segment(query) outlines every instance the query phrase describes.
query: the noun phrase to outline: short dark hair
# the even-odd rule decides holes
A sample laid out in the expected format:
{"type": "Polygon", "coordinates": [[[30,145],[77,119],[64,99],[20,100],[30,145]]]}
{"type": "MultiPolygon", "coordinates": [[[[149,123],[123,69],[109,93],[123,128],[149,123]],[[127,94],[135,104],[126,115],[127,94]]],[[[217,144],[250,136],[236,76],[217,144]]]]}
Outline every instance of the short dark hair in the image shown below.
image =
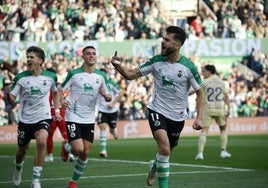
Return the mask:
{"type": "Polygon", "coordinates": [[[204,66],[204,70],[205,69],[211,73],[212,74],[217,74],[217,73],[216,69],[214,65],[212,65],[208,64],[204,66]]]}
{"type": "Polygon", "coordinates": [[[92,49],[96,50],[97,49],[93,46],[87,46],[83,48],[82,53],[84,53],[86,49],[92,49]]]}
{"type": "Polygon", "coordinates": [[[26,51],[26,55],[31,52],[35,53],[38,58],[42,59],[42,64],[45,60],[45,54],[44,50],[39,47],[35,46],[32,46],[28,47],[26,51]]]}
{"type": "Polygon", "coordinates": [[[182,28],[175,26],[169,26],[166,30],[167,33],[171,33],[174,34],[174,39],[178,40],[182,43],[180,44],[183,45],[186,39],[186,33],[182,28]]]}

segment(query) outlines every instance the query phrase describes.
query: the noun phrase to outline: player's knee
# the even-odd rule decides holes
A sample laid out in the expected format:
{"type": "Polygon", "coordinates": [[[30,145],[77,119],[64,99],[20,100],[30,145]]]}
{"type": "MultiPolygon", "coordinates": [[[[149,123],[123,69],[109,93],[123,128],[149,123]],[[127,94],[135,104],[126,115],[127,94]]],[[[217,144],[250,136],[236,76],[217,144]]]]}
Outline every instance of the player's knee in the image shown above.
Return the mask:
{"type": "Polygon", "coordinates": [[[107,127],[103,124],[99,124],[100,131],[101,130],[105,130],[106,128],[107,127]]]}
{"type": "Polygon", "coordinates": [[[42,149],[46,148],[47,142],[43,140],[37,140],[37,147],[38,149],[42,149]]]}
{"type": "Polygon", "coordinates": [[[74,148],[72,147],[71,153],[76,155],[80,156],[84,154],[84,150],[81,148],[74,148]]]}
{"type": "Polygon", "coordinates": [[[160,147],[159,150],[159,154],[166,156],[169,156],[171,151],[170,147],[168,146],[164,146],[164,145],[160,147]]]}

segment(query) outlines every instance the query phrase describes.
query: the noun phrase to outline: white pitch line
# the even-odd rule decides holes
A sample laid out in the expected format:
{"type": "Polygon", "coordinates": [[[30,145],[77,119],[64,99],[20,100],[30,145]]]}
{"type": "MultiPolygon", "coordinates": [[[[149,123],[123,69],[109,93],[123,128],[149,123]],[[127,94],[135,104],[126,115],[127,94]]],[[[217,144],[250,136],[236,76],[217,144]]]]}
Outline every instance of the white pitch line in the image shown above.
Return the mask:
{"type": "MultiPolygon", "coordinates": [[[[83,176],[78,179],[87,179],[110,178],[130,177],[145,176],[149,175],[147,174],[149,173],[146,173],[142,174],[125,174],[111,175],[93,176],[83,176]]],[[[203,173],[201,174],[208,173],[219,173],[234,172],[233,170],[228,170],[230,171],[224,170],[220,170],[216,171],[196,171],[174,172],[170,172],[170,175],[188,174],[198,174],[203,173]]],[[[48,181],[53,181],[66,180],[70,180],[70,177],[65,177],[60,178],[41,178],[41,182],[48,181]]],[[[0,184],[7,184],[14,183],[11,181],[3,181],[5,182],[0,182],[0,184]]],[[[33,180],[23,180],[20,182],[30,182],[33,180]]],[[[237,172],[239,171],[234,171],[237,172]]]]}
{"type": "MultiPolygon", "coordinates": [[[[198,168],[203,167],[201,168],[218,169],[228,170],[239,171],[253,171],[255,170],[249,169],[243,169],[239,168],[225,167],[216,166],[200,165],[187,164],[179,163],[170,163],[171,166],[177,166],[194,167],[198,168]]],[[[123,160],[107,159],[89,158],[87,159],[90,161],[103,161],[108,162],[121,163],[125,163],[146,164],[147,166],[148,162],[138,161],[123,160]]],[[[14,156],[10,156],[6,155],[8,156],[0,156],[0,158],[14,158],[14,156]]],[[[58,159],[62,159],[59,157],[54,157],[54,158],[58,159]]],[[[26,156],[32,158],[34,157],[32,156],[26,156]]]]}
{"type": "MultiPolygon", "coordinates": [[[[250,169],[244,169],[228,167],[211,166],[203,165],[184,164],[182,163],[170,163],[170,166],[178,166],[193,167],[200,168],[200,167],[204,168],[217,169],[229,170],[236,171],[254,171],[250,169]]],[[[137,161],[121,160],[116,160],[104,159],[92,158],[87,159],[90,161],[105,161],[110,162],[125,163],[129,163],[142,164],[146,164],[147,166],[148,162],[137,161]]]]}
{"type": "MultiPolygon", "coordinates": [[[[213,173],[235,172],[242,172],[255,171],[250,169],[245,169],[226,167],[211,166],[203,165],[181,164],[179,163],[170,163],[170,166],[184,166],[200,168],[222,169],[221,170],[213,171],[195,171],[175,172],[170,172],[170,175],[185,174],[213,173]]],[[[147,176],[147,172],[143,174],[124,174],[112,175],[92,176],[83,176],[79,178],[81,179],[87,179],[106,178],[111,178],[126,177],[143,176],[147,176]]],[[[88,158],[89,161],[101,161],[119,163],[127,163],[144,164],[148,165],[148,162],[139,161],[121,160],[100,159],[94,158],[88,158]]],[[[44,178],[40,180],[43,181],[48,181],[67,180],[71,178],[69,177],[65,177],[67,178],[62,177],[64,178],[44,178]]],[[[11,181],[3,181],[5,182],[0,182],[0,184],[8,184],[13,182],[11,181]]],[[[0,158],[14,158],[14,156],[0,156],[0,158]]],[[[22,180],[22,182],[29,182],[32,180],[22,180]]],[[[59,157],[53,157],[59,159],[61,158],[59,157]]],[[[29,157],[33,158],[33,156],[26,156],[29,157]]]]}

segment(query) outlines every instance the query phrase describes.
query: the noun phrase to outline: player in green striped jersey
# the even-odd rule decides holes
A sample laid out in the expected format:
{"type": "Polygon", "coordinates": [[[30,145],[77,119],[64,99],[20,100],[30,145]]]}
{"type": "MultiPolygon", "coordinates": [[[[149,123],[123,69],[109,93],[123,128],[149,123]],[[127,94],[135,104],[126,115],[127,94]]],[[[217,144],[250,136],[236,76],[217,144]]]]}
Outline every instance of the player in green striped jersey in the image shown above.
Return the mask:
{"type": "Polygon", "coordinates": [[[18,148],[15,161],[15,170],[13,176],[13,182],[17,187],[21,181],[21,175],[23,168],[24,159],[27,151],[29,148],[31,139],[36,139],[36,151],[34,159],[33,173],[32,184],[32,188],[41,188],[40,179],[41,174],[46,152],[46,142],[52,119],[50,108],[49,95],[50,97],[50,90],[52,90],[55,109],[55,120],[60,121],[62,118],[59,111],[60,101],[60,97],[57,86],[57,77],[55,73],[42,69],[42,65],[45,60],[45,53],[41,48],[34,46],[30,46],[26,52],[28,70],[22,72],[16,75],[11,86],[6,89],[9,90],[10,97],[14,102],[18,95],[20,101],[19,108],[18,140],[18,148]]]}
{"type": "Polygon", "coordinates": [[[63,105],[66,109],[65,119],[66,121],[69,143],[65,144],[62,150],[62,157],[64,161],[68,155],[68,151],[79,157],[75,163],[74,171],[71,179],[68,184],[68,188],[77,188],[77,182],[84,171],[86,167],[88,159],[88,155],[92,146],[94,139],[95,111],[97,100],[99,94],[109,103],[112,99],[111,95],[109,92],[106,84],[107,78],[105,73],[96,68],[96,51],[95,47],[91,46],[86,46],[81,53],[83,53],[82,58],[84,62],[82,66],[78,68],[69,71],[65,80],[61,85],[61,90],[64,92],[70,89],[70,94],[67,99],[63,103],[63,105]]]}
{"type": "Polygon", "coordinates": [[[186,39],[186,34],[184,30],[176,26],[170,26],[167,29],[162,41],[161,48],[161,54],[153,57],[148,61],[135,68],[130,69],[120,63],[119,58],[116,53],[112,58],[111,62],[121,75],[127,79],[132,80],[150,74],[152,74],[154,78],[154,90],[152,96],[152,100],[148,106],[148,117],[151,130],[158,147],[158,149],[155,160],[150,161],[149,166],[150,167],[147,179],[147,185],[152,186],[154,182],[154,179],[157,175],[159,188],[168,188],[168,185],[170,169],[169,160],[170,154],[174,147],[177,146],[180,134],[184,126],[184,122],[187,117],[187,106],[190,87],[194,89],[197,95],[197,117],[193,124],[193,128],[198,130],[202,128],[201,116],[202,118],[204,100],[202,88],[202,82],[200,76],[194,63],[181,54],[180,50],[186,39]]]}

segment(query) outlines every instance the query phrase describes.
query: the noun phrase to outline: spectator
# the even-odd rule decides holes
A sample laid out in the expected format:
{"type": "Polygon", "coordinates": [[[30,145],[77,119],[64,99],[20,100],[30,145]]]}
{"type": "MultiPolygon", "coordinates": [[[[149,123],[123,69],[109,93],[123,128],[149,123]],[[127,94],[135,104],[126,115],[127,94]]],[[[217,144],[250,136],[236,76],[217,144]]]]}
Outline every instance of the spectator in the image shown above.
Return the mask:
{"type": "MultiPolygon", "coordinates": [[[[78,35],[79,40],[94,40],[95,35],[100,27],[104,28],[105,41],[112,41],[116,39],[120,41],[125,40],[139,39],[160,38],[164,35],[167,25],[169,25],[169,19],[163,14],[164,7],[159,8],[159,4],[149,0],[143,1],[139,0],[133,1],[126,1],[118,0],[117,4],[111,3],[104,4],[100,1],[62,1],[62,4],[55,1],[32,0],[24,1],[19,5],[15,0],[11,0],[1,5],[0,22],[0,41],[23,41],[28,42],[65,40],[70,41],[77,39],[74,35],[78,35]],[[116,35],[116,29],[120,26],[124,29],[119,32],[122,33],[116,35]],[[25,30],[24,33],[14,33],[17,28],[25,30]],[[79,32],[85,34],[81,39],[79,32]],[[147,23],[153,23],[150,27],[147,23]],[[25,10],[20,9],[25,6],[25,10]],[[19,15],[23,15],[23,20],[19,15]],[[14,29],[9,31],[10,27],[14,29]],[[78,27],[82,28],[82,32],[78,27]],[[31,13],[28,10],[30,7],[31,13]]],[[[212,2],[213,7],[213,11],[217,17],[216,26],[213,33],[208,35],[209,38],[228,38],[232,37],[240,39],[255,38],[263,38],[268,36],[267,5],[267,1],[260,1],[256,0],[250,1],[228,1],[218,0],[212,2]],[[239,28],[239,19],[242,25],[239,28]]],[[[248,64],[249,69],[259,72],[260,78],[250,78],[241,71],[233,69],[228,77],[230,88],[230,95],[234,105],[238,107],[245,103],[245,93],[251,91],[253,87],[262,88],[268,88],[267,83],[268,63],[267,52],[263,52],[264,54],[253,55],[248,64]]],[[[50,62],[45,66],[52,66],[57,68],[59,79],[65,78],[67,71],[80,65],[81,59],[75,55],[77,49],[72,49],[69,47],[58,54],[50,54],[50,62]]],[[[200,11],[200,14],[195,17],[189,18],[187,25],[188,29],[188,39],[193,40],[199,40],[204,38],[203,21],[207,19],[205,14],[200,11]]],[[[129,109],[132,108],[134,97],[129,90],[128,95],[122,99],[120,113],[125,114],[119,117],[127,120],[131,113],[129,109]]],[[[6,75],[12,73],[13,71],[20,72],[27,68],[24,64],[26,58],[20,55],[15,69],[5,70],[1,70],[1,75],[6,75]]],[[[120,78],[116,72],[108,66],[111,76],[127,90],[126,81],[120,78]]],[[[150,93],[152,89],[152,81],[149,76],[143,84],[146,88],[147,93],[150,93]]],[[[124,63],[131,67],[138,57],[126,57],[124,63]]],[[[145,54],[146,56],[155,54],[159,49],[153,49],[145,54]]],[[[192,60],[199,68],[201,60],[192,60]]],[[[104,58],[99,61],[104,63],[108,58],[104,58]]],[[[20,50],[16,49],[16,54],[20,54],[20,50]]],[[[234,116],[236,116],[236,108],[234,108],[234,116]]],[[[243,64],[246,65],[247,57],[243,64]]],[[[142,56],[139,62],[143,62],[142,56]]],[[[196,55],[190,57],[195,59],[196,55]]]]}
{"type": "Polygon", "coordinates": [[[206,37],[210,37],[214,35],[217,25],[215,21],[213,19],[211,15],[209,15],[204,19],[203,23],[204,31],[204,33],[206,37]]]}
{"type": "Polygon", "coordinates": [[[8,125],[8,115],[5,110],[6,108],[6,104],[4,100],[3,101],[4,93],[1,89],[0,94],[0,126],[7,125],[8,125]]]}

